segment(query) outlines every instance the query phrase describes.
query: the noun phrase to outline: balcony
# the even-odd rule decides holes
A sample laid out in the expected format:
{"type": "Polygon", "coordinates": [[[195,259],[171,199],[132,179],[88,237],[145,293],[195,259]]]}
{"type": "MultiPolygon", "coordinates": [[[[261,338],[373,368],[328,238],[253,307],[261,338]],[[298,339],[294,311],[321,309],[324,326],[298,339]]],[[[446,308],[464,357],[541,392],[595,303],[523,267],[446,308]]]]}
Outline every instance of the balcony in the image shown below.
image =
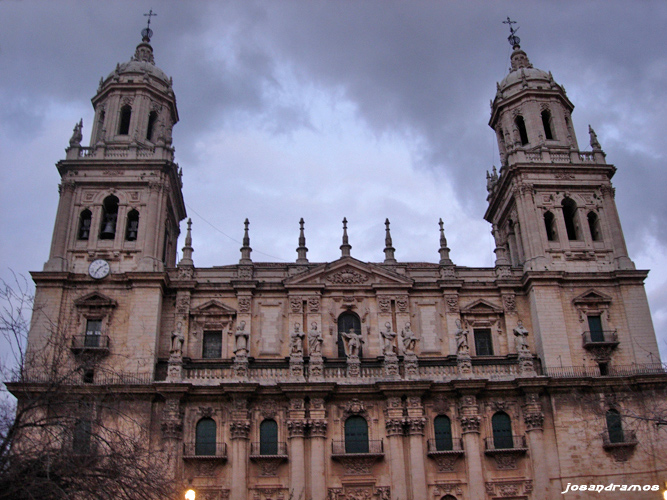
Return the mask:
{"type": "Polygon", "coordinates": [[[520,436],[512,435],[510,436],[489,437],[485,439],[485,454],[489,455],[509,453],[526,453],[528,449],[527,446],[525,436],[520,436]]]}
{"type": "Polygon", "coordinates": [[[612,440],[609,431],[602,433],[603,449],[611,455],[616,462],[626,462],[633,454],[638,442],[635,432],[631,430],[624,430],[619,434],[615,434],[612,440]]]}
{"type": "Polygon", "coordinates": [[[219,442],[211,443],[193,443],[184,443],[183,456],[183,460],[209,460],[220,461],[222,462],[227,460],[227,448],[226,443],[219,442]]]}
{"type": "Polygon", "coordinates": [[[259,467],[259,477],[276,477],[278,467],[284,462],[288,460],[288,456],[286,443],[282,442],[257,442],[251,443],[250,456],[250,460],[256,463],[259,467]]]}
{"type": "Polygon", "coordinates": [[[368,440],[366,441],[332,441],[332,459],[338,461],[344,466],[346,475],[371,475],[373,464],[384,457],[383,440],[368,440]]]}
{"type": "Polygon", "coordinates": [[[83,353],[105,355],[109,354],[109,337],[105,335],[79,335],[72,337],[71,350],[74,354],[79,354],[83,353]]]}
{"type": "Polygon", "coordinates": [[[583,347],[587,349],[601,347],[613,348],[617,347],[619,343],[616,330],[611,331],[607,330],[602,331],[587,331],[583,333],[583,347]]]}
{"type": "Polygon", "coordinates": [[[463,443],[461,438],[453,438],[451,444],[451,448],[449,448],[448,443],[443,443],[439,440],[429,439],[427,443],[427,456],[435,461],[438,472],[455,472],[455,462],[465,454],[463,443]]]}

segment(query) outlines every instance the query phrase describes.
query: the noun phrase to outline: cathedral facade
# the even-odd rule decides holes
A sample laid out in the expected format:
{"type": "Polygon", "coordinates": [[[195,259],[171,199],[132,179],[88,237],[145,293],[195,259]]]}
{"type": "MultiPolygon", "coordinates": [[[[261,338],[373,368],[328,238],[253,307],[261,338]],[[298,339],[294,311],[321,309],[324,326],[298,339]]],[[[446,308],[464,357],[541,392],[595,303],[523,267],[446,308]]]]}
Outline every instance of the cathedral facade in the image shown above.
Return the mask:
{"type": "Polygon", "coordinates": [[[175,259],[179,225],[186,218],[181,170],[174,161],[171,132],[179,117],[171,79],[155,65],[148,30],[132,58],[101,80],[92,102],[96,113],[89,147],[82,146],[82,125],[76,125],[65,159],[56,164],[62,180],[50,255],[43,271],[33,273],[37,304],[28,343],[32,352],[51,348],[54,318],[67,343],[66,363],[80,376],[70,384],[124,399],[152,454],[167,457],[171,476],[206,500],[342,500],[365,499],[420,500],[545,499],[590,497],[578,485],[640,485],[631,498],[657,498],[647,485],[664,485],[667,475],[665,430],[651,423],[647,401],[663,404],[667,377],[658,361],[658,348],[643,283],[648,272],[636,269],[627,251],[611,184],[615,171],[590,128],[590,151],[580,150],[572,122],[573,105],[550,73],[534,68],[515,39],[509,73],[497,87],[489,124],[497,136],[502,168],[487,174],[488,208],[484,217],[491,225],[496,244],[494,268],[461,267],[452,262],[441,222],[439,262],[397,262],[387,221],[384,262],[366,263],[352,257],[344,220],[340,259],[323,264],[308,261],[303,224],[294,263],[253,262],[247,222],[239,263],[206,268],[195,267],[190,221],[180,262],[175,259]]]}

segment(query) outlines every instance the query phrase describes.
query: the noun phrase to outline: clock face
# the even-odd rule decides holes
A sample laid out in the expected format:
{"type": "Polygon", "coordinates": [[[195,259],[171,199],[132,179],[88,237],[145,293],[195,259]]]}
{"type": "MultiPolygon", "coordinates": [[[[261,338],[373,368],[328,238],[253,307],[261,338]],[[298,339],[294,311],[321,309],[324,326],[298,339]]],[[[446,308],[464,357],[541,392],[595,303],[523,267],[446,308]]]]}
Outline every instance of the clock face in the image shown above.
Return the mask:
{"type": "Polygon", "coordinates": [[[110,270],[109,263],[105,260],[101,259],[97,259],[90,264],[89,269],[89,274],[92,278],[97,279],[101,279],[105,277],[109,274],[110,270]]]}

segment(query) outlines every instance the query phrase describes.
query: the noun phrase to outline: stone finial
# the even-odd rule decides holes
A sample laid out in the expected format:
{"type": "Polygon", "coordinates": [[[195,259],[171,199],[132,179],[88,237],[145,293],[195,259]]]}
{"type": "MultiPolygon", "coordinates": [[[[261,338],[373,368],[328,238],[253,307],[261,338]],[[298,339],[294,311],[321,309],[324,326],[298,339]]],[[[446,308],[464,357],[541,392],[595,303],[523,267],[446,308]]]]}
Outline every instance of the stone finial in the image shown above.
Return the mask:
{"type": "Polygon", "coordinates": [[[69,145],[72,147],[79,147],[81,144],[81,140],[83,139],[82,132],[83,123],[82,119],[77,123],[76,123],[74,128],[73,133],[69,141],[69,145]]]}
{"type": "Polygon", "coordinates": [[[246,218],[244,222],[244,235],[242,243],[241,252],[241,258],[239,262],[241,264],[248,264],[252,263],[250,256],[252,250],[250,246],[249,229],[249,220],[246,218]]]}
{"type": "Polygon", "coordinates": [[[384,248],[385,257],[384,264],[396,264],[397,262],[394,256],[395,249],[392,245],[392,240],[390,232],[390,223],[388,217],[385,221],[386,230],[385,243],[385,250],[384,248]]]}
{"type": "Polygon", "coordinates": [[[590,144],[590,145],[593,150],[601,150],[601,146],[598,140],[597,135],[589,123],[588,130],[589,128],[590,144]]]}
{"type": "Polygon", "coordinates": [[[299,235],[297,253],[297,258],[296,263],[304,264],[308,263],[307,254],[308,249],[306,246],[306,240],[304,230],[304,220],[302,217],[299,222],[300,227],[300,231],[299,235]]]}
{"type": "Polygon", "coordinates": [[[340,247],[341,251],[341,257],[350,256],[351,245],[349,243],[347,231],[347,220],[344,216],[343,222],[342,220],[343,225],[343,229],[342,244],[340,247]]]}
{"type": "Polygon", "coordinates": [[[447,242],[444,231],[444,224],[442,218],[439,219],[440,235],[440,246],[439,250],[440,258],[439,265],[454,265],[449,256],[450,250],[447,245],[447,242]]]}
{"type": "Polygon", "coordinates": [[[193,267],[194,263],[192,257],[194,250],[192,246],[192,238],[191,231],[192,223],[191,218],[188,218],[187,224],[187,228],[185,240],[185,244],[182,250],[183,256],[179,262],[178,267],[187,267],[185,266],[193,267]]]}

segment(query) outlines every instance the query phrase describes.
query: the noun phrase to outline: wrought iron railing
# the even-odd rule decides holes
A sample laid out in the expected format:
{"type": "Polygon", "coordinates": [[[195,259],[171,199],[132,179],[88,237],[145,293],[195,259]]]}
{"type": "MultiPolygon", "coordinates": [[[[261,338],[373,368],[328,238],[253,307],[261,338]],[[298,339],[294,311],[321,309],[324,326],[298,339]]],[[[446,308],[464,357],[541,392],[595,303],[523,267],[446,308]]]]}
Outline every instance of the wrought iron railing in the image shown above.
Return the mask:
{"type": "Polygon", "coordinates": [[[201,442],[198,443],[194,442],[184,443],[183,458],[206,459],[227,459],[227,447],[225,442],[208,442],[207,443],[201,442]]]}
{"type": "Polygon", "coordinates": [[[332,455],[356,455],[360,454],[383,455],[384,453],[382,440],[346,441],[332,441],[332,455]]]}
{"type": "Polygon", "coordinates": [[[446,453],[464,453],[463,443],[461,438],[452,438],[450,443],[446,440],[434,439],[429,439],[427,442],[427,451],[429,454],[446,453]]]}
{"type": "Polygon", "coordinates": [[[251,458],[256,457],[262,457],[277,456],[286,457],[288,456],[286,443],[282,442],[275,442],[255,442],[251,443],[251,447],[250,454],[251,458]]]}
{"type": "Polygon", "coordinates": [[[109,336],[105,335],[80,335],[72,337],[71,350],[101,351],[108,351],[109,347],[109,336]]]}
{"type": "Polygon", "coordinates": [[[585,347],[589,346],[618,344],[618,338],[616,330],[599,330],[597,331],[587,331],[583,333],[583,346],[585,347]]]}
{"type": "Polygon", "coordinates": [[[485,451],[490,452],[506,450],[518,450],[522,451],[527,449],[526,439],[524,435],[507,435],[505,436],[486,437],[485,442],[485,451]]]}
{"type": "Polygon", "coordinates": [[[609,432],[602,433],[603,445],[605,447],[632,446],[636,445],[638,442],[635,431],[631,430],[623,430],[622,433],[616,433],[614,436],[614,440],[611,439],[609,432]]]}
{"type": "MultiPolygon", "coordinates": [[[[660,363],[654,363],[650,364],[614,365],[607,366],[607,373],[603,376],[610,377],[622,377],[640,375],[654,375],[667,374],[667,369],[660,363]]],[[[570,378],[597,377],[601,376],[600,370],[598,366],[564,366],[560,367],[544,367],[544,375],[554,378],[570,378]]]]}

